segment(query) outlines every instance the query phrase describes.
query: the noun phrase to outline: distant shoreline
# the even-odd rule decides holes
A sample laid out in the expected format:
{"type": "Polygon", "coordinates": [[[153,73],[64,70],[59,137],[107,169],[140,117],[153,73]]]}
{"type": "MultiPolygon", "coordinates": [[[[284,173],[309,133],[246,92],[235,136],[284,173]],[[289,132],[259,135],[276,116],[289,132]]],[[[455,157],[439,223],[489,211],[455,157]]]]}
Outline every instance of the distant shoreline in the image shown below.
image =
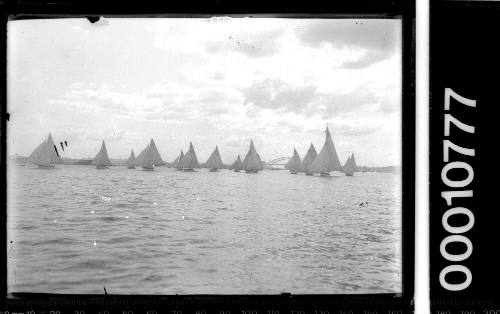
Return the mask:
{"type": "MultiPolygon", "coordinates": [[[[386,166],[376,167],[362,166],[358,166],[356,170],[358,172],[370,172],[389,173],[393,173],[397,174],[401,173],[401,166],[386,166]]],[[[89,159],[81,158],[83,159],[62,158],[65,165],[90,165],[93,159],[89,159]]],[[[16,163],[23,164],[30,163],[29,158],[22,156],[10,156],[9,160],[15,160],[16,163]]],[[[126,159],[110,159],[112,166],[126,166],[126,159]]],[[[171,166],[171,163],[165,161],[165,166],[171,166]]],[[[230,165],[224,165],[226,169],[229,169],[230,165]]],[[[203,168],[204,164],[199,165],[203,168]]]]}

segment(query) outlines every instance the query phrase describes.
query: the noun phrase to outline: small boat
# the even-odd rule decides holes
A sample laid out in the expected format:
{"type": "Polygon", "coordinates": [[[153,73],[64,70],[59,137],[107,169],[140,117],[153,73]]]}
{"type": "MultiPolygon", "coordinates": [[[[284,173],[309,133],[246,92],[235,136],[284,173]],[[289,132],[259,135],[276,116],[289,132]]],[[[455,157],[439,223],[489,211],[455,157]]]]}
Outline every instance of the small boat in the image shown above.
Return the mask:
{"type": "Polygon", "coordinates": [[[105,169],[112,165],[111,164],[111,163],[108,156],[104,140],[102,142],[101,148],[97,155],[94,158],[91,163],[91,165],[95,165],[97,169],[105,169]]]}
{"type": "Polygon", "coordinates": [[[357,167],[355,162],[354,153],[347,159],[347,160],[343,168],[343,170],[346,176],[353,176],[355,171],[357,167]]]}
{"type": "Polygon", "coordinates": [[[298,171],[303,172],[307,175],[313,175],[313,174],[310,170],[311,165],[318,155],[315,149],[313,144],[311,143],[309,148],[301,163],[301,164],[298,171]]]}
{"type": "Polygon", "coordinates": [[[258,171],[263,169],[263,163],[261,160],[259,155],[256,150],[254,145],[253,140],[251,140],[249,150],[242,163],[241,164],[241,169],[244,169],[246,173],[257,173],[258,171]]]}
{"type": "Polygon", "coordinates": [[[164,163],[158,151],[153,138],[150,142],[146,147],[137,157],[134,161],[134,165],[141,166],[144,171],[150,171],[154,170],[156,166],[163,165],[164,163]]]}
{"type": "Polygon", "coordinates": [[[238,155],[236,160],[235,161],[231,166],[229,169],[234,171],[235,172],[240,172],[241,169],[242,171],[242,163],[240,157],[240,155],[238,155]]]}
{"type": "Polygon", "coordinates": [[[132,150],[130,155],[125,164],[127,165],[127,169],[135,169],[135,163],[134,165],[135,155],[133,150],[132,150]]]}
{"type": "Polygon", "coordinates": [[[189,149],[182,159],[179,162],[179,163],[178,167],[183,170],[181,171],[190,172],[194,172],[196,168],[200,168],[193,145],[190,141],[190,145],[189,149]]]}
{"type": "Polygon", "coordinates": [[[219,168],[220,169],[223,169],[224,167],[223,163],[221,159],[219,151],[217,145],[214,150],[210,156],[205,164],[205,167],[209,169],[210,172],[217,172],[219,168]]]}
{"type": "Polygon", "coordinates": [[[301,162],[300,157],[298,153],[294,147],[294,151],[293,156],[290,160],[285,166],[288,166],[289,172],[292,174],[298,174],[296,173],[300,170],[301,162]]]}
{"type": "Polygon", "coordinates": [[[314,173],[318,173],[322,176],[330,176],[330,172],[335,171],[341,171],[343,170],[338,158],[328,126],[325,131],[326,135],[325,140],[325,144],[316,158],[310,167],[310,171],[314,173]]]}

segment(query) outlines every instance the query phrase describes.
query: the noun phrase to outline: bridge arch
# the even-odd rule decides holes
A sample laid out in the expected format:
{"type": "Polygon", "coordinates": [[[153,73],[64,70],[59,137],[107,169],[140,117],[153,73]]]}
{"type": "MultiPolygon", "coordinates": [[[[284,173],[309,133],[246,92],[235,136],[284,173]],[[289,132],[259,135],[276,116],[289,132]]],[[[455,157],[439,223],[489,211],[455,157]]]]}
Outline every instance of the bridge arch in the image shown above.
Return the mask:
{"type": "Polygon", "coordinates": [[[272,160],[268,161],[265,162],[266,166],[281,165],[285,165],[291,158],[292,157],[288,157],[282,156],[284,157],[279,157],[272,160]]]}

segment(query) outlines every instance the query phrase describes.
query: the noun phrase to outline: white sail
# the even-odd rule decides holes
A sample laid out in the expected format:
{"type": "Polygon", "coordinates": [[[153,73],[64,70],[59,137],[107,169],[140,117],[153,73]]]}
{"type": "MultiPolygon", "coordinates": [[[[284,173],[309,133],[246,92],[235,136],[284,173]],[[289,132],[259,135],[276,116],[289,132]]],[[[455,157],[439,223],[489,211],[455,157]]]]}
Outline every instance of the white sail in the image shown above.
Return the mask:
{"type": "Polygon", "coordinates": [[[57,164],[55,163],[62,164],[63,160],[56,154],[54,141],[53,140],[51,135],[50,132],[48,138],[41,143],[30,155],[27,159],[31,162],[35,162],[37,160],[38,156],[44,148],[44,146],[47,146],[50,159],[52,164],[57,164]]]}
{"type": "Polygon", "coordinates": [[[98,152],[94,158],[91,163],[92,165],[101,166],[109,166],[111,165],[107,152],[106,146],[104,141],[102,141],[101,147],[99,152],[98,152]]]}
{"type": "Polygon", "coordinates": [[[344,172],[347,176],[352,176],[356,170],[357,167],[355,161],[354,154],[352,154],[347,160],[343,168],[344,172]]]}
{"type": "Polygon", "coordinates": [[[312,164],[310,170],[314,173],[328,173],[332,171],[341,171],[342,167],[339,161],[333,142],[328,126],[326,129],[326,134],[325,143],[322,149],[312,164]]]}
{"type": "Polygon", "coordinates": [[[134,165],[138,166],[147,167],[154,165],[151,150],[151,146],[148,144],[145,148],[137,157],[134,162],[134,165]]]}
{"type": "Polygon", "coordinates": [[[207,161],[205,165],[206,168],[213,169],[223,169],[224,167],[223,163],[221,159],[219,151],[217,145],[207,161]]]}
{"type": "Polygon", "coordinates": [[[300,167],[300,171],[308,173],[312,173],[310,169],[311,166],[313,162],[316,158],[317,157],[317,153],[315,149],[313,144],[311,143],[309,148],[301,163],[300,167]]]}
{"type": "Polygon", "coordinates": [[[150,144],[150,151],[152,163],[156,166],[161,165],[165,164],[164,163],[158,151],[154,141],[155,140],[151,139],[150,144]]]}
{"type": "Polygon", "coordinates": [[[353,169],[356,173],[358,167],[355,160],[354,153],[352,153],[351,157],[351,161],[353,168],[353,169]]]}
{"type": "Polygon", "coordinates": [[[290,170],[297,171],[300,169],[301,163],[300,157],[298,153],[294,147],[294,152],[293,156],[290,160],[288,164],[290,170]]]}
{"type": "Polygon", "coordinates": [[[46,140],[44,140],[30,155],[28,158],[29,161],[32,162],[36,162],[36,161],[44,148],[45,148],[46,144],[46,140]]]}
{"type": "Polygon", "coordinates": [[[242,169],[255,171],[264,169],[263,168],[262,161],[261,161],[260,157],[256,151],[253,141],[254,140],[251,140],[249,150],[246,155],[241,165],[242,169]]]}
{"type": "Polygon", "coordinates": [[[240,155],[238,155],[236,160],[235,161],[231,166],[229,169],[231,170],[235,170],[238,171],[242,170],[242,163],[240,157],[240,155]]]}
{"type": "Polygon", "coordinates": [[[157,149],[153,139],[151,139],[150,143],[146,146],[144,150],[138,155],[134,162],[135,166],[149,167],[153,165],[156,166],[161,165],[165,164],[164,163],[157,149]]]}
{"type": "Polygon", "coordinates": [[[102,142],[101,148],[97,155],[94,158],[91,163],[91,165],[94,165],[99,167],[102,166],[109,166],[112,164],[111,163],[108,156],[104,140],[102,142]]]}
{"type": "Polygon", "coordinates": [[[43,145],[41,146],[39,151],[34,162],[38,165],[41,166],[48,167],[52,165],[53,165],[51,158],[50,151],[50,149],[47,143],[43,143],[43,145]]]}
{"type": "Polygon", "coordinates": [[[173,167],[177,168],[179,167],[179,163],[182,159],[184,156],[184,154],[182,150],[181,151],[180,155],[176,157],[176,158],[171,165],[173,167]]]}
{"type": "Polygon", "coordinates": [[[125,164],[128,166],[134,166],[134,162],[135,158],[134,151],[132,150],[130,155],[125,164]]]}
{"type": "Polygon", "coordinates": [[[190,147],[188,151],[180,161],[179,164],[179,168],[185,169],[189,169],[200,168],[192,143],[190,141],[190,147]]]}
{"type": "Polygon", "coordinates": [[[50,132],[47,141],[47,143],[49,150],[52,164],[61,164],[64,162],[56,152],[56,146],[51,135],[51,133],[50,132]]]}

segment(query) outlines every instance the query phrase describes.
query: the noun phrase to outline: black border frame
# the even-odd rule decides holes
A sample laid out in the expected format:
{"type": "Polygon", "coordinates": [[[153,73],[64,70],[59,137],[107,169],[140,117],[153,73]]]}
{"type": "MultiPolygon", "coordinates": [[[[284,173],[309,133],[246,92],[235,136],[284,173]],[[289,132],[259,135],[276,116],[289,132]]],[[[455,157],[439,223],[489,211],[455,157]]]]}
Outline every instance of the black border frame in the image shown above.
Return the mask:
{"type": "MultiPolygon", "coordinates": [[[[366,310],[401,310],[405,312],[413,312],[415,258],[415,64],[415,2],[411,0],[394,1],[388,0],[362,0],[355,3],[348,0],[333,1],[321,3],[312,1],[306,4],[281,2],[264,3],[259,1],[232,3],[226,0],[209,0],[197,5],[190,2],[170,4],[159,4],[152,1],[141,3],[117,3],[113,6],[106,6],[96,3],[70,3],[59,0],[44,2],[40,0],[13,0],[4,2],[1,17],[1,56],[6,66],[6,30],[8,21],[22,19],[101,16],[140,17],[166,17],[255,16],[305,18],[400,18],[402,22],[402,203],[403,242],[402,247],[403,286],[401,294],[301,295],[293,295],[286,293],[279,295],[177,295],[173,296],[129,295],[75,295],[28,293],[13,293],[7,296],[7,265],[6,245],[0,245],[0,255],[4,262],[0,271],[0,294],[7,297],[0,300],[0,311],[7,308],[18,311],[43,309],[64,311],[71,309],[86,309],[93,310],[106,309],[110,311],[138,309],[180,309],[187,311],[219,309],[224,310],[254,309],[325,310],[351,310],[356,312],[366,310]]],[[[6,126],[8,115],[6,104],[7,86],[6,68],[2,66],[1,70],[2,86],[0,90],[1,110],[2,114],[0,136],[2,147],[0,158],[1,171],[3,208],[0,219],[4,227],[0,233],[0,243],[6,243],[6,218],[7,214],[6,197],[6,126]]]]}

